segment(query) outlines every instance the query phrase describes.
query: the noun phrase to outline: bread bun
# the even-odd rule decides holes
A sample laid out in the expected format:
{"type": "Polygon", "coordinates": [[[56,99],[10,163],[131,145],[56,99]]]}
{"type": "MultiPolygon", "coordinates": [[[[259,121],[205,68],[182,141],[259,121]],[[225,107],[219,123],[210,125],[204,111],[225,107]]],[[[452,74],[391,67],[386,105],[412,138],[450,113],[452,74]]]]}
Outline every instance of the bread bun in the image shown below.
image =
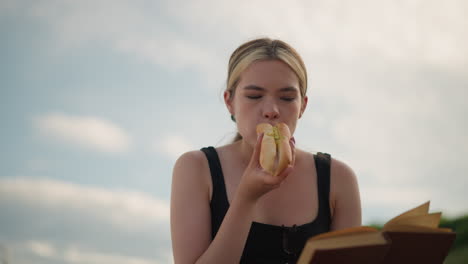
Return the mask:
{"type": "Polygon", "coordinates": [[[279,123],[274,126],[270,124],[266,123],[262,123],[257,126],[256,130],[258,134],[264,133],[264,135],[261,144],[260,156],[259,160],[262,168],[269,173],[275,176],[284,170],[292,161],[292,153],[291,148],[289,142],[291,136],[290,131],[287,125],[283,123],[279,123]]]}

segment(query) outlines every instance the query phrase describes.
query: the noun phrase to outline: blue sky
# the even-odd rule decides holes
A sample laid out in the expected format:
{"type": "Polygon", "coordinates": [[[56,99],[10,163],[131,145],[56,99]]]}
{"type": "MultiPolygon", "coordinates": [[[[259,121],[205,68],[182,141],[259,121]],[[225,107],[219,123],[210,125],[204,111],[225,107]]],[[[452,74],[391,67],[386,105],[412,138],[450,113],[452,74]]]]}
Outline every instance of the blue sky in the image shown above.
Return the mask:
{"type": "Polygon", "coordinates": [[[210,145],[220,146],[229,142],[236,130],[222,101],[228,59],[232,51],[243,42],[261,36],[283,39],[297,48],[304,58],[309,74],[309,106],[296,131],[297,146],[307,150],[327,152],[351,166],[357,174],[361,191],[364,224],[387,220],[402,211],[431,199],[432,210],[441,210],[446,216],[457,216],[468,212],[463,186],[467,186],[468,127],[466,122],[468,89],[468,21],[465,16],[468,6],[464,1],[416,1],[396,3],[385,1],[283,1],[275,3],[268,1],[64,1],[21,1],[5,0],[0,3],[0,118],[1,123],[0,186],[0,257],[8,255],[13,263],[120,263],[125,264],[172,263],[169,226],[169,200],[172,165],[180,153],[210,145]]]}

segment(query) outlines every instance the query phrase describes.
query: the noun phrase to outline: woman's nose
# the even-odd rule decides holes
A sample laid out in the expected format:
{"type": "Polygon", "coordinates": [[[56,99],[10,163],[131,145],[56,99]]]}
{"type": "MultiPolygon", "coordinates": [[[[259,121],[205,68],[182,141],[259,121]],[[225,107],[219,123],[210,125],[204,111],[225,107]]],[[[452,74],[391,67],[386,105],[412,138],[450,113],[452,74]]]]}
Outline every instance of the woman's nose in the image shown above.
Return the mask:
{"type": "Polygon", "coordinates": [[[279,117],[279,113],[274,111],[268,111],[270,112],[265,112],[264,115],[265,118],[270,119],[277,119],[279,117]]]}
{"type": "Polygon", "coordinates": [[[276,106],[270,105],[267,110],[266,108],[263,113],[264,117],[264,118],[269,119],[278,119],[279,117],[279,112],[276,106]]]}

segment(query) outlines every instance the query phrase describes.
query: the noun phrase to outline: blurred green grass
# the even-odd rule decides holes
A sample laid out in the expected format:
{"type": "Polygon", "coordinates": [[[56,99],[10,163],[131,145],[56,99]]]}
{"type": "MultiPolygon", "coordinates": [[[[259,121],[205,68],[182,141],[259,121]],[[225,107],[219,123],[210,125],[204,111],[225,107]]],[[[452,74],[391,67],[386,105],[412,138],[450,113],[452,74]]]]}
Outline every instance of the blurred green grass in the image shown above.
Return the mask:
{"type": "Polygon", "coordinates": [[[454,243],[449,254],[443,264],[468,264],[468,215],[452,219],[445,219],[447,218],[442,219],[440,226],[445,227],[451,228],[456,234],[456,238],[454,243]]]}

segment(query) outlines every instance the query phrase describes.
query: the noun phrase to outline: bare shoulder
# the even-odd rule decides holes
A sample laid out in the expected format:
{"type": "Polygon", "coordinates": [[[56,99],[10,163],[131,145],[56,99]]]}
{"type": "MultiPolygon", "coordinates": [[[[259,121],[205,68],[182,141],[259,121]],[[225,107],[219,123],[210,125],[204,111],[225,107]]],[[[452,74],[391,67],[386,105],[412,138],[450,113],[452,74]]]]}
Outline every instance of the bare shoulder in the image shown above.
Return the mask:
{"type": "Polygon", "coordinates": [[[342,161],[332,157],[331,160],[331,167],[330,172],[332,180],[336,182],[343,183],[347,183],[357,181],[357,179],[356,175],[353,170],[349,165],[342,161]]]}
{"type": "Polygon", "coordinates": [[[191,169],[202,169],[207,166],[206,165],[206,161],[205,154],[201,151],[197,150],[193,150],[193,151],[186,152],[179,157],[176,162],[174,166],[174,170],[178,170],[183,169],[187,167],[191,169]]]}
{"type": "Polygon", "coordinates": [[[193,187],[198,186],[209,193],[211,186],[209,176],[209,169],[208,162],[205,155],[202,151],[198,150],[194,150],[185,153],[180,156],[175,163],[173,170],[173,183],[181,183],[182,185],[189,186],[193,187]]]}
{"type": "Polygon", "coordinates": [[[332,207],[335,207],[337,200],[343,199],[347,199],[351,196],[355,196],[359,191],[358,184],[358,180],[356,175],[352,168],[344,162],[340,160],[336,159],[332,157],[331,161],[330,176],[330,200],[332,207]]]}
{"type": "Polygon", "coordinates": [[[330,207],[333,220],[332,223],[332,229],[334,230],[361,225],[361,207],[359,190],[357,177],[351,167],[344,162],[334,158],[331,161],[330,182],[330,207]]]}

